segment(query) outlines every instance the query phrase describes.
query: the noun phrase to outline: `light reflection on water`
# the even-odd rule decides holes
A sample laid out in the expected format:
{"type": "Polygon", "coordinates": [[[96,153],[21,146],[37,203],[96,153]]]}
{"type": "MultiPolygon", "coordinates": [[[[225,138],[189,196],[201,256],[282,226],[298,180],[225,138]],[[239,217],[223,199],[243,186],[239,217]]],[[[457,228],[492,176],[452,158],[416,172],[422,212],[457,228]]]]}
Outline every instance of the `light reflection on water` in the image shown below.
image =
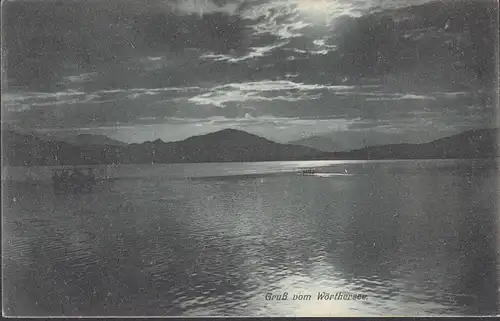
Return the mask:
{"type": "MultiPolygon", "coordinates": [[[[66,315],[356,315],[460,315],[497,313],[496,244],[493,224],[498,193],[495,170],[432,163],[368,164],[357,163],[320,169],[325,172],[346,170],[354,176],[319,177],[296,175],[211,177],[188,180],[169,177],[165,166],[155,167],[159,175],[135,180],[120,180],[104,182],[91,193],[74,195],[55,195],[46,183],[10,183],[5,186],[4,239],[6,304],[11,314],[66,315]],[[320,301],[315,298],[320,291],[368,294],[367,301],[320,301]],[[312,301],[267,301],[266,293],[280,294],[312,294],[312,301]]],[[[223,164],[228,171],[245,168],[240,164],[223,164]]],[[[154,165],[145,171],[156,171],[154,165]]]]}

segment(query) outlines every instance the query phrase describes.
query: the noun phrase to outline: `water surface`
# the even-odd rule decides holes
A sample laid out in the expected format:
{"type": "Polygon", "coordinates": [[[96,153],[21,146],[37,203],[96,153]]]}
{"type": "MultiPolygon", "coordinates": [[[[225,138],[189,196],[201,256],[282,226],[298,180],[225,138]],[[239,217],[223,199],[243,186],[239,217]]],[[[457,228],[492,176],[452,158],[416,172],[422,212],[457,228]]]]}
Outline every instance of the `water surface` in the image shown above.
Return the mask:
{"type": "Polygon", "coordinates": [[[4,173],[17,180],[4,182],[3,233],[5,310],[8,315],[264,315],[286,316],[303,315],[343,316],[360,315],[481,315],[498,313],[497,235],[497,167],[480,162],[459,161],[405,161],[400,162],[307,162],[219,164],[131,165],[101,168],[101,176],[116,179],[103,181],[93,192],[84,194],[54,194],[50,184],[50,168],[6,169],[4,173]],[[317,293],[322,291],[367,294],[366,301],[317,301],[317,293]],[[279,294],[288,291],[289,299],[285,301],[266,300],[266,293],[279,294]],[[318,166],[319,175],[299,175],[296,170],[318,166]],[[292,294],[312,294],[312,300],[292,301],[292,294]]]}

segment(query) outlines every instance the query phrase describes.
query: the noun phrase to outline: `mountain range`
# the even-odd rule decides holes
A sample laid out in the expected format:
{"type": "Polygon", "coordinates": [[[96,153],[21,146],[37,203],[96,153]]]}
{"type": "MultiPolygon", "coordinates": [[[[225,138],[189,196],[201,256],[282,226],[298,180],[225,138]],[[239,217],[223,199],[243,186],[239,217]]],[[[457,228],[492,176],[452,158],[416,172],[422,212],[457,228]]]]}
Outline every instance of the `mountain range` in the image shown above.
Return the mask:
{"type": "Polygon", "coordinates": [[[361,130],[338,131],[317,135],[301,138],[303,139],[288,141],[289,144],[304,146],[328,152],[338,152],[364,148],[371,146],[403,144],[416,144],[424,142],[429,142],[443,137],[450,136],[460,133],[459,130],[442,129],[438,132],[431,131],[427,132],[407,130],[403,131],[376,131],[359,129],[361,130]]]}
{"type": "Polygon", "coordinates": [[[499,151],[498,128],[491,129],[471,130],[455,135],[435,140],[427,143],[413,144],[398,144],[371,146],[360,149],[342,152],[335,152],[328,155],[333,159],[356,159],[360,160],[369,159],[468,159],[495,158],[499,156],[499,151]]]}
{"type": "Polygon", "coordinates": [[[104,135],[88,134],[78,134],[78,135],[66,137],[59,138],[56,140],[62,140],[73,144],[82,146],[90,144],[93,145],[126,145],[126,143],[112,139],[104,135]]]}
{"type": "Polygon", "coordinates": [[[456,135],[421,144],[399,144],[374,146],[340,152],[327,152],[299,145],[277,143],[259,136],[235,129],[227,129],[199,136],[194,136],[178,142],[164,142],[160,140],[150,141],[138,144],[109,144],[114,140],[95,139],[85,136],[87,142],[77,144],[64,141],[43,139],[35,135],[23,134],[10,130],[2,130],[2,143],[3,148],[2,165],[19,166],[67,165],[80,164],[136,164],[161,163],[241,162],[309,160],[346,159],[390,159],[491,158],[498,157],[498,129],[471,130],[456,135]],[[96,141],[106,142],[96,145],[96,141]]]}

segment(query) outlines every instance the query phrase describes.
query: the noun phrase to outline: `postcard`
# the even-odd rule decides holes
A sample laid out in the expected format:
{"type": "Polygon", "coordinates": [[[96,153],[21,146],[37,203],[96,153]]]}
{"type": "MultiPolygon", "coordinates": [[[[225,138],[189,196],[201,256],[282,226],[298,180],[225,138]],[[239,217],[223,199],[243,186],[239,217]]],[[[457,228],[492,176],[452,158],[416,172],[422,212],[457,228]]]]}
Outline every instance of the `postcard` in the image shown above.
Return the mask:
{"type": "Polygon", "coordinates": [[[2,271],[3,315],[7,317],[201,317],[390,316],[490,316],[499,315],[499,226],[498,1],[490,0],[177,0],[47,0],[2,1],[2,271]]]}

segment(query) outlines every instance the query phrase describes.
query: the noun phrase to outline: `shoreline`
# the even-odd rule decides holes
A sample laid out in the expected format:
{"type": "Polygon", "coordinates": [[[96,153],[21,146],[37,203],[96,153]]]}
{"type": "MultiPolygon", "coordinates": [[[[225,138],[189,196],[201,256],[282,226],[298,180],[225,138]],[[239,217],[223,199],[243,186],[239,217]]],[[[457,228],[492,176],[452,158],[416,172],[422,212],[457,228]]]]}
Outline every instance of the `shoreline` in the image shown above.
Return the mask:
{"type": "Polygon", "coordinates": [[[369,159],[326,159],[304,160],[275,160],[253,161],[219,161],[197,162],[190,162],[140,163],[115,163],[109,164],[105,163],[99,164],[57,164],[51,165],[47,164],[27,166],[22,166],[16,165],[12,166],[8,164],[2,164],[2,168],[39,168],[43,167],[54,168],[84,168],[104,166],[110,167],[117,166],[142,166],[159,165],[163,166],[170,165],[191,165],[214,164],[258,164],[281,163],[310,163],[325,162],[339,164],[375,163],[417,162],[445,162],[462,161],[460,162],[471,161],[486,161],[495,162],[500,161],[500,156],[495,157],[475,158],[419,158],[369,159]]]}

